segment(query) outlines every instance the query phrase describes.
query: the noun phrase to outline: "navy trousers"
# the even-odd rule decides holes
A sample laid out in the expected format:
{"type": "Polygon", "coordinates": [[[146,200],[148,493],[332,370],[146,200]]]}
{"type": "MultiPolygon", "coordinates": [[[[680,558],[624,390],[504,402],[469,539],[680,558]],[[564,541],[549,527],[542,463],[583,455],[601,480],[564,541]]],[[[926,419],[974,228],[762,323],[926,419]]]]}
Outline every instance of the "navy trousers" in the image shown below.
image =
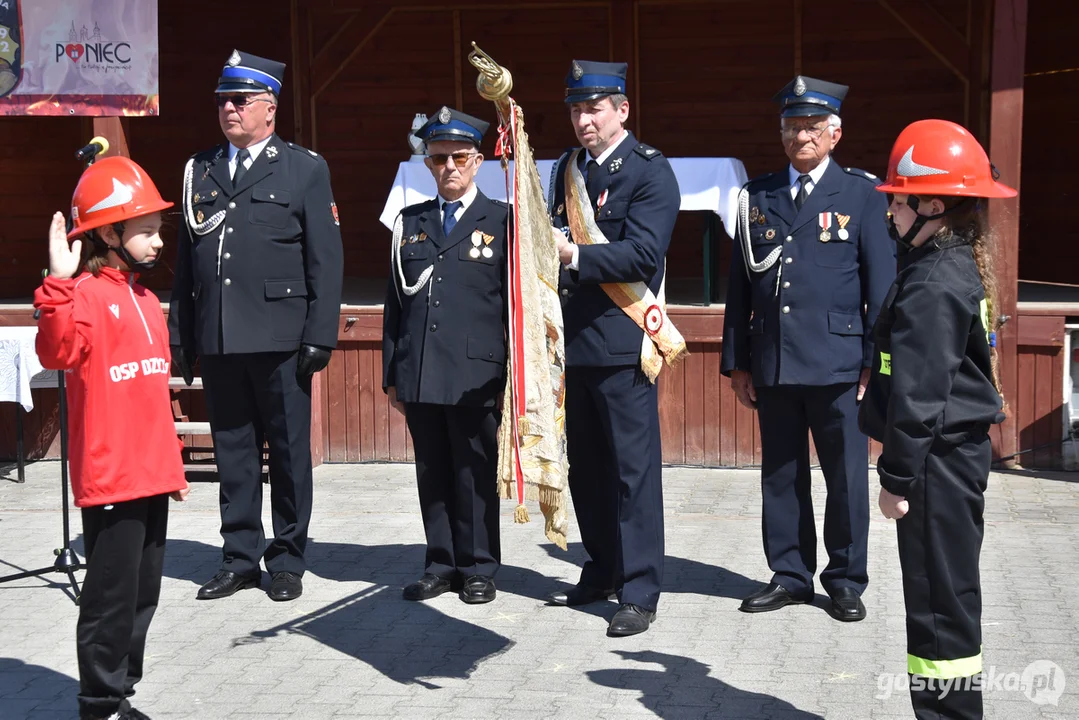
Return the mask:
{"type": "Polygon", "coordinates": [[[200,357],[206,398],[220,480],[221,533],[224,541],[222,568],[243,575],[259,572],[259,560],[264,560],[268,573],[287,571],[302,575],[307,567],[304,556],[313,501],[310,435],[311,419],[311,380],[296,378],[297,352],[208,355],[200,357]],[[269,445],[269,471],[274,539],[266,546],[262,517],[262,451],[264,438],[269,445]]]}
{"type": "Polygon", "coordinates": [[[634,366],[606,367],[568,367],[566,373],[566,424],[569,464],[569,483],[582,540],[589,557],[579,582],[597,589],[618,589],[620,602],[634,604],[654,612],[657,608],[662,581],[664,554],[664,535],[662,489],[662,463],[657,388],[634,366]]]}
{"type": "Polygon", "coordinates": [[[830,561],[819,579],[829,595],[846,586],[861,594],[867,585],[867,544],[869,521],[868,464],[868,438],[858,429],[857,383],[822,386],[781,386],[756,388],[762,447],[763,546],[775,583],[796,594],[813,592],[813,580],[816,569],[817,539],[811,495],[809,431],[812,435],[827,487],[824,528],[824,541],[830,561]]]}
{"type": "Polygon", "coordinates": [[[406,419],[413,442],[420,505],[427,543],[424,571],[452,581],[478,575],[493,577],[500,566],[499,502],[497,493],[498,429],[501,411],[494,407],[469,407],[414,403],[405,404],[406,419]]]}

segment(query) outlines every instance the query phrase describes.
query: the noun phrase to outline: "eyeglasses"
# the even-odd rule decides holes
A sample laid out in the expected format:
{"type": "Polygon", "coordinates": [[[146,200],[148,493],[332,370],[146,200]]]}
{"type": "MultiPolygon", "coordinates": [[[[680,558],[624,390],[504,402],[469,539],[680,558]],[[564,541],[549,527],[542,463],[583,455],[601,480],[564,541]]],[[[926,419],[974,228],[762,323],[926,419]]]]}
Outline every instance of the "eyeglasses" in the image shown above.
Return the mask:
{"type": "Polygon", "coordinates": [[[802,126],[782,127],[781,134],[787,138],[795,138],[803,131],[812,139],[817,140],[829,126],[827,123],[810,126],[802,126]]]}
{"type": "Polygon", "coordinates": [[[228,102],[232,102],[233,106],[238,110],[242,110],[248,105],[255,102],[265,102],[271,104],[273,103],[272,99],[251,97],[249,93],[239,93],[235,94],[220,94],[216,95],[217,108],[224,108],[228,102]]]}
{"type": "Polygon", "coordinates": [[[476,152],[459,152],[451,154],[434,154],[426,156],[438,167],[442,167],[452,158],[455,167],[459,170],[466,167],[473,157],[480,154],[476,152]]]}

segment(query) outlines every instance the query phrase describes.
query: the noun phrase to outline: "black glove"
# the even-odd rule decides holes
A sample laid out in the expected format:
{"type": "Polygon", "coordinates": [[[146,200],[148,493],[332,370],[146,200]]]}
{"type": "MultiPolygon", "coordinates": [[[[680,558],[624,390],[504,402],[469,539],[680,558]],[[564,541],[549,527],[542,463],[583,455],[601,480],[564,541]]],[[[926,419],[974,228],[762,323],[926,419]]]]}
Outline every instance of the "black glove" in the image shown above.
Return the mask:
{"type": "Polygon", "coordinates": [[[302,377],[309,377],[322,370],[328,365],[331,355],[331,351],[327,349],[316,346],[304,344],[299,351],[297,370],[297,374],[302,377]]]}
{"type": "Polygon", "coordinates": [[[172,345],[170,346],[173,363],[179,371],[187,386],[192,384],[194,378],[193,367],[194,361],[193,354],[186,351],[179,345],[172,345]]]}

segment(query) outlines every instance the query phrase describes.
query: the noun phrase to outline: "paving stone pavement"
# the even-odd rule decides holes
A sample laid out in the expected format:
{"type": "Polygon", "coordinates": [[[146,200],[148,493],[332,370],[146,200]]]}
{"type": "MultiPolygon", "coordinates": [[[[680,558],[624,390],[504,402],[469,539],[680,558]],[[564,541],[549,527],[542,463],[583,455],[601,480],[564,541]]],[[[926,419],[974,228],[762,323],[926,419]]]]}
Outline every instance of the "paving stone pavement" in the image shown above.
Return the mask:
{"type": "MultiPolygon", "coordinates": [[[[530,525],[513,525],[511,501],[502,506],[503,567],[494,604],[470,606],[448,593],[428,603],[406,603],[400,589],[421,573],[424,542],[411,465],[326,465],[315,470],[315,504],[304,596],[292,603],[273,603],[262,591],[250,590],[220,601],[196,602],[196,587],[214,574],[219,557],[217,486],[197,482],[187,503],[172,505],[161,602],[148,637],[146,678],[138,685],[134,704],[156,720],[188,718],[736,718],[773,720],[911,718],[906,681],[903,607],[894,526],[873,509],[870,536],[870,585],[864,597],[868,619],[845,625],[830,619],[819,586],[817,603],[754,616],[738,612],[739,599],[769,577],[760,544],[759,473],[753,470],[666,468],[666,579],[659,617],[649,632],[633,638],[608,639],[604,627],[616,608],[614,602],[577,609],[545,606],[544,594],[576,579],[584,555],[572,526],[569,552],[560,551],[543,537],[536,507],[530,525]]],[[[987,498],[986,539],[982,557],[985,664],[997,684],[986,694],[987,719],[1079,718],[1079,474],[993,474],[987,498]],[[1063,695],[1021,679],[1028,665],[1027,680],[1038,675],[1063,695]]],[[[74,636],[77,611],[59,573],[0,585],[0,718],[76,718],[77,669],[74,636]]],[[[61,537],[59,463],[31,464],[25,485],[12,484],[14,468],[0,468],[0,544],[0,574],[49,565],[61,537]]],[[[71,522],[74,549],[82,556],[81,521],[76,510],[71,522]]],[[[814,482],[819,536],[822,531],[823,480],[814,482]]],[[[827,562],[821,541],[819,567],[827,562]]]]}

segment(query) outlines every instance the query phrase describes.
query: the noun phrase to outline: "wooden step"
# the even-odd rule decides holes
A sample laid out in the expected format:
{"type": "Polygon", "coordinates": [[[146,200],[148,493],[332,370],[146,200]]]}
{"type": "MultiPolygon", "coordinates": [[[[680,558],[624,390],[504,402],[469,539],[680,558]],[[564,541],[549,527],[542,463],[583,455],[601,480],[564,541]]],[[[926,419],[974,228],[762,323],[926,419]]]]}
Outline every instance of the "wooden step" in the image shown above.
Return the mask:
{"type": "Polygon", "coordinates": [[[209,422],[174,422],[177,435],[211,435],[211,428],[209,422]]]}
{"type": "Polygon", "coordinates": [[[203,386],[202,377],[194,377],[191,386],[187,386],[183,378],[179,377],[169,377],[169,386],[170,390],[202,390],[203,386]]]}

